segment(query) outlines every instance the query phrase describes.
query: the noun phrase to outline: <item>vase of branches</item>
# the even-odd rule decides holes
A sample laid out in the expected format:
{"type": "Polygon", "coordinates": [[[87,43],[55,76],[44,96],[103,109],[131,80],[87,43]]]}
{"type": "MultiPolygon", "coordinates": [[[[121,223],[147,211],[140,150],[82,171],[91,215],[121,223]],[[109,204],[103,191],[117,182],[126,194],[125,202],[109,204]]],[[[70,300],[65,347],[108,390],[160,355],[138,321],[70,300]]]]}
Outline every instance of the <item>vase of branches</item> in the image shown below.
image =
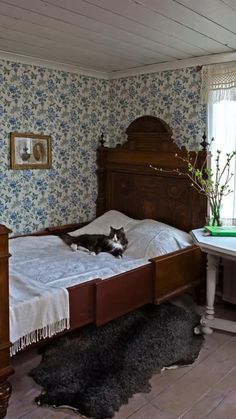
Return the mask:
{"type": "MultiPolygon", "coordinates": [[[[201,168],[198,164],[198,156],[201,151],[191,151],[187,150],[186,155],[176,153],[175,157],[182,160],[182,161],[186,166],[186,172],[181,172],[178,168],[173,171],[180,175],[187,175],[191,183],[191,186],[197,190],[201,194],[205,195],[208,199],[211,215],[208,221],[211,226],[221,226],[221,211],[223,198],[233,192],[230,188],[230,184],[231,180],[234,175],[231,171],[231,163],[236,154],[236,150],[230,153],[226,153],[224,163],[221,165],[221,151],[217,149],[215,161],[215,167],[213,167],[213,163],[211,160],[211,167],[207,166],[211,156],[210,148],[214,140],[213,137],[209,143],[205,142],[206,146],[205,148],[206,156],[201,168]]],[[[168,171],[166,170],[160,169],[153,167],[155,170],[168,171]]]]}
{"type": "Polygon", "coordinates": [[[217,206],[217,204],[215,207],[213,206],[209,203],[211,212],[211,217],[206,217],[206,223],[207,225],[216,226],[220,226],[222,225],[221,216],[221,206],[217,206]]]}
{"type": "MultiPolygon", "coordinates": [[[[213,163],[211,160],[211,168],[206,165],[200,169],[196,167],[195,161],[188,154],[185,160],[188,167],[188,175],[192,183],[192,186],[195,187],[198,192],[204,194],[207,198],[209,203],[211,215],[210,222],[211,226],[221,226],[221,211],[223,198],[233,192],[230,188],[230,184],[233,174],[231,171],[231,162],[236,154],[236,150],[230,153],[226,153],[226,158],[223,164],[221,164],[221,151],[217,150],[216,154],[214,171],[213,168],[213,163]]],[[[212,139],[208,147],[210,147],[214,139],[212,139]]],[[[211,157],[209,150],[206,155],[211,157]]]]}

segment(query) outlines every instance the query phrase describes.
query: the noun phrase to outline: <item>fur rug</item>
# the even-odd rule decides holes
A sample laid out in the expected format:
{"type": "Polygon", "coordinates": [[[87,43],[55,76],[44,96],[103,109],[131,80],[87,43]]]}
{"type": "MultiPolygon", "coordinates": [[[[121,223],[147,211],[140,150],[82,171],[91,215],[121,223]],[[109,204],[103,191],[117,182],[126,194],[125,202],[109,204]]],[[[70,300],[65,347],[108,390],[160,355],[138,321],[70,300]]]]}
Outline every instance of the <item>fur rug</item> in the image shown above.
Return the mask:
{"type": "Polygon", "coordinates": [[[47,404],[55,406],[71,406],[84,416],[100,419],[111,418],[119,409],[121,405],[127,403],[129,398],[134,394],[140,392],[150,392],[149,380],[154,373],[159,371],[164,367],[179,364],[185,365],[193,363],[198,355],[202,345],[203,337],[194,334],[193,329],[199,322],[199,316],[189,309],[184,309],[167,302],[159,306],[150,305],[113,321],[102,327],[87,326],[71,337],[62,337],[55,343],[45,349],[41,364],[29,373],[36,382],[43,387],[44,391],[35,401],[39,404],[47,404]]]}

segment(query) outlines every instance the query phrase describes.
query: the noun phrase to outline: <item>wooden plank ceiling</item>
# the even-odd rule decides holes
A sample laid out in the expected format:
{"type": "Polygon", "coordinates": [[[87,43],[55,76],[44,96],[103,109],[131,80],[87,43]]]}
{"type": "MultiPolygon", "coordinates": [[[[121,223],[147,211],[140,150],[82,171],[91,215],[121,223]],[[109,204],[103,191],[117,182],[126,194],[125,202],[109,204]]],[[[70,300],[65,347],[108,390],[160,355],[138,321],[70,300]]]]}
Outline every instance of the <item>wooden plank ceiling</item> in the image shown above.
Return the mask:
{"type": "Polygon", "coordinates": [[[4,0],[0,1],[0,50],[71,65],[86,69],[109,73],[128,70],[153,64],[169,62],[184,59],[222,53],[232,52],[236,50],[236,0],[4,0]]]}

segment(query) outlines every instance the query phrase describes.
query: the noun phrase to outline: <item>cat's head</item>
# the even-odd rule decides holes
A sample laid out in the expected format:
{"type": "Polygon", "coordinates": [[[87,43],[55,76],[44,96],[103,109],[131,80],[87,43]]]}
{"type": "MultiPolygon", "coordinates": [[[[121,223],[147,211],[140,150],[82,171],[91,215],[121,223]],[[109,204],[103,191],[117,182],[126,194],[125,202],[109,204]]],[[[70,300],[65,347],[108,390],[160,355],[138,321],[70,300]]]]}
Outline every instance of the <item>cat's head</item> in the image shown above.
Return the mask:
{"type": "Polygon", "coordinates": [[[118,229],[114,228],[111,225],[110,230],[109,238],[111,239],[115,242],[120,243],[126,248],[128,243],[128,241],[125,234],[124,229],[123,227],[122,227],[118,229]]]}

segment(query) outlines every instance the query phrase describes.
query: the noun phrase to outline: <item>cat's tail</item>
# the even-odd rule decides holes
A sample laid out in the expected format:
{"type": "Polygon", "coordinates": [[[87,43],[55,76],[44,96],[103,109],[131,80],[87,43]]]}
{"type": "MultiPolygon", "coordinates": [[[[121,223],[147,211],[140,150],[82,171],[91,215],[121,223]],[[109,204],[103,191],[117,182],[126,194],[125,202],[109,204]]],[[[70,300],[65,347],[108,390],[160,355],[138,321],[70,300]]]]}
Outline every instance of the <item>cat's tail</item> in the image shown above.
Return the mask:
{"type": "Polygon", "coordinates": [[[67,233],[61,233],[57,235],[59,236],[58,237],[62,239],[64,243],[65,243],[69,246],[71,246],[71,245],[73,242],[73,237],[71,236],[67,233]]]}

